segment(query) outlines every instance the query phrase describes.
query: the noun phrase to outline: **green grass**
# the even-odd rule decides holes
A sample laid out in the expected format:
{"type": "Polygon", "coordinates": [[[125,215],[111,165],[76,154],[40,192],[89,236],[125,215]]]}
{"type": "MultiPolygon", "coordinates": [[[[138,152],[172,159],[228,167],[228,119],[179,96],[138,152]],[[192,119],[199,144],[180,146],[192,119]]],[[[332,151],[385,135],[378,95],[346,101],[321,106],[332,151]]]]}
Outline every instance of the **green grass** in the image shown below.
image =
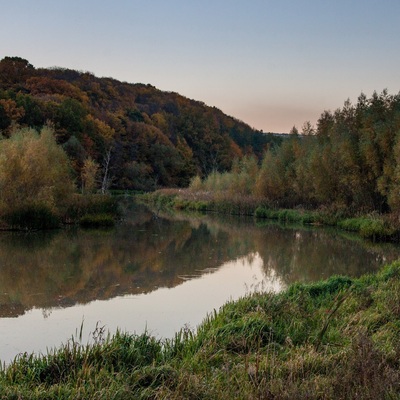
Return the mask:
{"type": "Polygon", "coordinates": [[[341,229],[359,234],[362,238],[385,241],[399,241],[399,230],[394,227],[388,219],[383,216],[366,216],[350,218],[343,218],[343,216],[329,212],[297,210],[285,209],[273,209],[266,207],[258,207],[255,211],[255,217],[259,219],[276,219],[282,222],[298,223],[303,224],[319,224],[332,226],[336,226],[341,229]]]}
{"type": "Polygon", "coordinates": [[[305,224],[312,224],[320,222],[320,217],[318,213],[307,212],[303,210],[279,209],[273,209],[261,206],[256,208],[254,214],[256,218],[276,219],[282,222],[291,222],[305,224]]]}
{"type": "Polygon", "coordinates": [[[79,222],[81,218],[87,215],[110,215],[114,217],[118,217],[120,213],[119,204],[118,198],[116,196],[102,195],[90,195],[86,196],[80,195],[75,195],[71,201],[65,216],[65,222],[69,223],[72,222],[79,222]]]}
{"type": "Polygon", "coordinates": [[[338,222],[338,226],[343,229],[359,233],[362,237],[366,238],[379,239],[389,238],[393,237],[397,233],[393,227],[390,227],[388,223],[382,219],[376,218],[358,217],[360,218],[351,218],[343,220],[338,222]]]}
{"type": "Polygon", "coordinates": [[[355,279],[339,276],[311,284],[296,284],[279,294],[257,293],[227,304],[218,311],[208,316],[195,333],[185,328],[169,340],[158,340],[146,334],[136,335],[118,332],[113,336],[105,336],[102,330],[96,337],[95,344],[83,346],[73,339],[66,345],[43,356],[21,355],[0,372],[0,398],[17,399],[234,399],[400,399],[400,261],[384,268],[379,273],[355,279]]]}
{"type": "Polygon", "coordinates": [[[84,228],[94,228],[109,227],[113,227],[115,224],[115,220],[113,215],[107,214],[85,214],[87,215],[82,216],[79,221],[80,226],[84,228]]]}
{"type": "Polygon", "coordinates": [[[375,241],[385,241],[400,242],[400,226],[396,219],[389,215],[381,215],[375,214],[350,218],[342,211],[338,211],[326,209],[318,210],[290,209],[279,209],[266,205],[260,205],[260,199],[249,196],[239,195],[234,195],[230,193],[194,192],[189,189],[163,189],[155,192],[137,196],[137,199],[159,210],[165,208],[194,211],[209,211],[235,215],[243,215],[254,216],[258,222],[268,219],[276,220],[283,224],[316,225],[334,226],[346,231],[355,232],[363,238],[375,241]]]}

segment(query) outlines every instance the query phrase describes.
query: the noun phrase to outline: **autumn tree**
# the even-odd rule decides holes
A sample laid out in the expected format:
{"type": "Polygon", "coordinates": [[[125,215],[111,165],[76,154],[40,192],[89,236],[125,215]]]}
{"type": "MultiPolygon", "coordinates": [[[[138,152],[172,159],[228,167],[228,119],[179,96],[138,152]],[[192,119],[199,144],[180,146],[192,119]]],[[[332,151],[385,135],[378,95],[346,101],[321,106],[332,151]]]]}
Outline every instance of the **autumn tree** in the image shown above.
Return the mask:
{"type": "Polygon", "coordinates": [[[264,157],[259,174],[258,174],[255,188],[256,194],[267,199],[273,204],[278,205],[291,206],[297,202],[295,187],[296,177],[295,163],[299,154],[300,139],[296,135],[285,140],[279,148],[267,151],[264,157]]]}
{"type": "Polygon", "coordinates": [[[4,57],[0,62],[0,88],[18,88],[23,85],[28,77],[34,73],[34,67],[27,60],[20,57],[4,57]]]}
{"type": "Polygon", "coordinates": [[[90,194],[94,193],[97,187],[97,179],[99,170],[99,166],[96,161],[89,157],[84,161],[81,173],[82,189],[82,194],[90,194]]]}
{"type": "Polygon", "coordinates": [[[50,127],[46,126],[39,133],[32,129],[22,129],[17,131],[8,139],[0,140],[0,212],[3,216],[28,210],[45,209],[52,214],[61,216],[68,205],[71,196],[75,189],[71,178],[69,161],[63,149],[56,143],[53,131],[50,127]]]}
{"type": "Polygon", "coordinates": [[[23,107],[18,107],[16,102],[11,99],[0,99],[1,115],[2,115],[0,125],[3,127],[2,132],[5,136],[9,135],[12,128],[17,126],[18,121],[25,115],[25,111],[23,107]]]}
{"type": "Polygon", "coordinates": [[[4,106],[0,103],[0,132],[4,132],[11,124],[11,119],[8,114],[4,106]]]}
{"type": "Polygon", "coordinates": [[[101,172],[101,176],[100,178],[101,182],[100,189],[102,194],[105,194],[111,185],[113,178],[111,173],[112,169],[112,163],[114,156],[113,152],[115,144],[115,129],[111,128],[108,124],[90,115],[88,115],[86,119],[87,124],[90,128],[95,134],[96,138],[98,138],[99,157],[99,172],[101,172]]]}
{"type": "Polygon", "coordinates": [[[109,187],[151,190],[158,186],[184,186],[189,184],[191,178],[197,174],[203,177],[212,171],[229,172],[234,158],[241,158],[245,155],[255,155],[260,160],[264,151],[277,145],[282,138],[256,131],[241,121],[226,115],[215,107],[209,107],[201,102],[189,99],[172,92],[164,92],[150,85],[131,84],[110,78],[97,78],[93,74],[57,67],[47,69],[41,68],[35,69],[27,60],[17,57],[5,57],[0,63],[0,124],[3,136],[7,136],[15,126],[41,128],[48,120],[54,124],[57,142],[63,146],[71,159],[79,187],[83,161],[89,156],[99,164],[99,189],[105,193],[109,187]]]}

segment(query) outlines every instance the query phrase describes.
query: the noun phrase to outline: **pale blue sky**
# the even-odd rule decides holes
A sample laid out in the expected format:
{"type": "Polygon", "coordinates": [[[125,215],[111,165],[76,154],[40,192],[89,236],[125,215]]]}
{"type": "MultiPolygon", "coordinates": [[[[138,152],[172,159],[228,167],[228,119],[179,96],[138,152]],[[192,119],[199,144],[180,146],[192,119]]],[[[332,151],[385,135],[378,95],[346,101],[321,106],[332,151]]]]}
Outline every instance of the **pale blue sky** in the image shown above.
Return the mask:
{"type": "Polygon", "coordinates": [[[307,119],[314,123],[325,109],[333,110],[342,106],[347,97],[355,103],[362,90],[369,98],[374,90],[380,92],[385,88],[394,95],[400,91],[400,0],[246,0],[11,0],[0,0],[2,20],[0,24],[0,56],[19,56],[27,59],[36,67],[59,66],[92,72],[98,76],[109,76],[123,81],[149,83],[162,90],[175,91],[187,97],[202,101],[265,131],[286,132],[295,124],[299,129],[307,119]]]}

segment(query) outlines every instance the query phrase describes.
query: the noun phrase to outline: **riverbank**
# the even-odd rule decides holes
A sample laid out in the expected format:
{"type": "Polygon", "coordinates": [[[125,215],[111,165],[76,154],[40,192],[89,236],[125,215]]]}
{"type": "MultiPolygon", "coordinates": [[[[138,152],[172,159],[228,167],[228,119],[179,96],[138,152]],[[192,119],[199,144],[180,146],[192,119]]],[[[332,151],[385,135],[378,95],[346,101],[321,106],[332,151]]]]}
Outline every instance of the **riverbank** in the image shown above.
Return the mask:
{"type": "Polygon", "coordinates": [[[89,195],[74,194],[69,200],[65,208],[61,212],[57,213],[45,206],[33,204],[18,208],[0,216],[0,231],[32,231],[54,229],[60,228],[66,225],[78,225],[85,228],[112,227],[121,215],[120,205],[117,196],[89,194],[89,195]]]}
{"type": "Polygon", "coordinates": [[[106,335],[102,328],[96,329],[93,335],[94,343],[89,346],[81,346],[78,335],[61,348],[53,350],[46,356],[20,355],[8,366],[0,371],[0,398],[49,399],[111,399],[181,399],[185,398],[208,399],[304,399],[392,399],[400,397],[400,261],[382,269],[379,273],[355,279],[337,276],[314,284],[295,284],[279,294],[258,293],[227,304],[206,319],[195,332],[185,329],[178,333],[173,340],[159,340],[146,334],[138,335],[119,333],[111,337],[106,335]]]}
{"type": "Polygon", "coordinates": [[[279,209],[263,202],[259,198],[252,196],[235,195],[234,193],[215,193],[204,191],[195,192],[189,189],[162,189],[155,192],[139,195],[138,199],[158,210],[165,208],[172,208],[180,210],[217,212],[238,215],[246,215],[253,216],[259,220],[272,219],[285,223],[287,222],[305,225],[321,225],[334,226],[344,230],[356,233],[367,239],[400,243],[400,223],[394,216],[375,213],[352,215],[343,210],[328,209],[306,210],[300,207],[295,209],[279,209]]]}

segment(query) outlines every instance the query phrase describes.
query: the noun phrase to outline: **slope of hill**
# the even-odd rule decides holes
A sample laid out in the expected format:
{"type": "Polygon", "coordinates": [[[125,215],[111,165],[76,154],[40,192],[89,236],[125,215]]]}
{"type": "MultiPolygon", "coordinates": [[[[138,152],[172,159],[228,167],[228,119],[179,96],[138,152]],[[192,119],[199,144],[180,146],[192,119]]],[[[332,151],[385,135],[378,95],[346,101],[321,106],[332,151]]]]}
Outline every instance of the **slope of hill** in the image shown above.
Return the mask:
{"type": "Polygon", "coordinates": [[[40,127],[49,122],[54,126],[58,142],[63,146],[72,161],[78,185],[85,160],[92,159],[99,164],[99,179],[104,187],[129,189],[150,190],[160,186],[185,186],[196,173],[203,176],[214,170],[224,171],[230,168],[234,159],[252,153],[260,157],[266,148],[280,143],[281,138],[255,130],[246,124],[225,114],[215,107],[210,107],[199,101],[191,100],[173,92],[163,92],[150,85],[125,83],[111,78],[97,78],[93,74],[63,68],[37,69],[21,57],[5,57],[0,63],[0,131],[5,137],[9,136],[15,126],[40,127]]]}

